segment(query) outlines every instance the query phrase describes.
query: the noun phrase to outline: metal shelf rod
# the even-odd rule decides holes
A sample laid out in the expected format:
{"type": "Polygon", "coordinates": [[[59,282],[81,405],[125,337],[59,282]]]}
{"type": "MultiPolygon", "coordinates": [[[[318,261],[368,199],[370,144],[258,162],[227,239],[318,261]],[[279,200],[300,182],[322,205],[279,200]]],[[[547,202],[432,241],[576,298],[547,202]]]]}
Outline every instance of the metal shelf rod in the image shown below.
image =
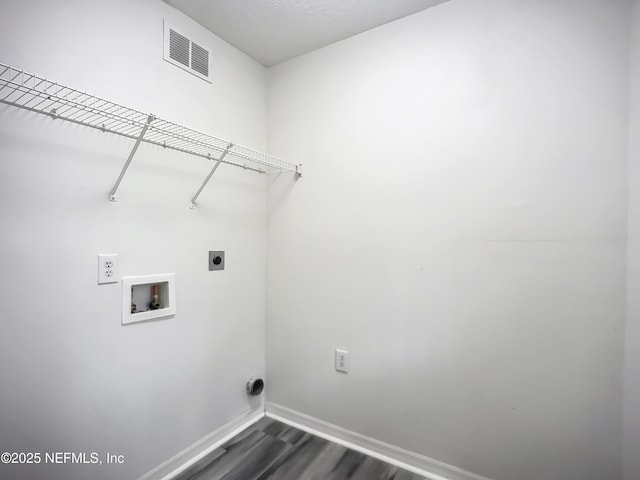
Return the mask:
{"type": "Polygon", "coordinates": [[[212,169],[203,182],[200,187],[194,195],[191,200],[190,204],[190,208],[193,209],[196,207],[196,201],[198,197],[206,186],[215,172],[222,162],[229,151],[233,147],[233,143],[229,143],[227,147],[216,161],[216,162],[212,169]]]}
{"type": "Polygon", "coordinates": [[[123,167],[121,172],[109,194],[109,200],[113,202],[117,201],[116,197],[116,193],[123,178],[132,161],[133,158],[149,126],[154,119],[153,115],[149,115],[147,120],[147,124],[143,128],[140,133],[133,148],[128,157],[123,167]]]}

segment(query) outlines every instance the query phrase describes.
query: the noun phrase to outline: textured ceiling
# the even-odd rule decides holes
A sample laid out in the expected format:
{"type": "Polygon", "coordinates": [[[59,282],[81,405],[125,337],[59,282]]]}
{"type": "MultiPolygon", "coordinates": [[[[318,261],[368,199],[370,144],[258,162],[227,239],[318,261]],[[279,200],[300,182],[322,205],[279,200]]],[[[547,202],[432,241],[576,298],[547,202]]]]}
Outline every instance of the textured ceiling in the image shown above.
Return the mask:
{"type": "Polygon", "coordinates": [[[289,59],[441,3],[448,0],[164,0],[172,5],[226,41],[266,66],[272,66],[289,59]]]}

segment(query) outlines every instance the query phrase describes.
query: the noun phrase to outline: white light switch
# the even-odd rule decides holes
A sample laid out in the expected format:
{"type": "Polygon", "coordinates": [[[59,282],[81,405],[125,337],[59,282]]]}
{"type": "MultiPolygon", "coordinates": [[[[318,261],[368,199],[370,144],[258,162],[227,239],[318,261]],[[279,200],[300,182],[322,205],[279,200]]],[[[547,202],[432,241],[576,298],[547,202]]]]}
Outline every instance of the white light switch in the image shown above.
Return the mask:
{"type": "Polygon", "coordinates": [[[349,356],[349,352],[345,350],[335,349],[335,369],[341,372],[348,373],[350,367],[349,356]]]}

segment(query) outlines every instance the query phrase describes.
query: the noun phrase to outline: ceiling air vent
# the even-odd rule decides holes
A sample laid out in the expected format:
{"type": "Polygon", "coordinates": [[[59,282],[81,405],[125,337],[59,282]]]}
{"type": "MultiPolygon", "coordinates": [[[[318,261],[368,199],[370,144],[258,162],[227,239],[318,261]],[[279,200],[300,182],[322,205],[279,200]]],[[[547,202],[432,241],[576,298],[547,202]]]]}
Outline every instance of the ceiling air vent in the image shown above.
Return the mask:
{"type": "Polygon", "coordinates": [[[169,62],[211,83],[212,52],[211,49],[205,47],[189,39],[187,35],[177,29],[165,21],[164,24],[164,59],[169,62]]]}

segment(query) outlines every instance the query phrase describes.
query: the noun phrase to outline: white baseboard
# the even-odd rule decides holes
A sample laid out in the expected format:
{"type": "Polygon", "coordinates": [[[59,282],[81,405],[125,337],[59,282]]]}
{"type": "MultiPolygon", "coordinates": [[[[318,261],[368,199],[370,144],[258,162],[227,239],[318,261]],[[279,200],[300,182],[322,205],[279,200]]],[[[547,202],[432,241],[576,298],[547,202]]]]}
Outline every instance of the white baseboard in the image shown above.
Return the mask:
{"type": "Polygon", "coordinates": [[[489,479],[439,461],[365,436],[345,429],[277,404],[266,402],[266,416],[282,422],[357,451],[433,480],[491,480],[489,479]]]}
{"type": "Polygon", "coordinates": [[[224,443],[238,434],[265,416],[262,407],[260,409],[250,411],[226,424],[207,435],[138,479],[139,480],[170,480],[207,455],[224,443]]]}

